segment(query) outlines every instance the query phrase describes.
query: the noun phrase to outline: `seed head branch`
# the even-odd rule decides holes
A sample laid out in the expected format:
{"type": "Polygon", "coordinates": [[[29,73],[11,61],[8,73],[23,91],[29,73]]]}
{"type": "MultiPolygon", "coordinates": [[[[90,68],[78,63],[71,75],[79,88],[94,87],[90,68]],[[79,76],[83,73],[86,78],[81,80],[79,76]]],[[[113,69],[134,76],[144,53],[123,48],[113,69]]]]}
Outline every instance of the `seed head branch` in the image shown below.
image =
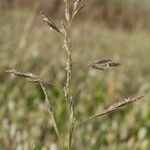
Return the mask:
{"type": "Polygon", "coordinates": [[[25,78],[35,79],[39,78],[37,76],[32,74],[33,73],[24,73],[17,71],[14,69],[11,69],[4,71],[11,74],[11,75],[25,78]]]}
{"type": "Polygon", "coordinates": [[[74,2],[73,9],[72,19],[74,19],[74,18],[85,6],[85,4],[81,5],[82,1],[83,0],[77,0],[74,2]]]}
{"type": "Polygon", "coordinates": [[[62,88],[64,87],[59,84],[56,84],[49,82],[44,81],[39,78],[38,76],[31,73],[23,73],[15,70],[15,69],[12,69],[4,71],[12,75],[13,76],[17,76],[18,77],[27,79],[27,81],[31,83],[35,83],[39,84],[42,83],[44,85],[48,85],[55,86],[61,88],[62,88]]]}
{"type": "Polygon", "coordinates": [[[128,106],[128,105],[133,103],[139,100],[143,100],[141,99],[145,96],[137,96],[133,97],[129,97],[112,105],[108,108],[103,111],[104,112],[98,113],[97,113],[93,115],[78,123],[76,126],[79,126],[89,121],[90,121],[95,118],[100,117],[104,115],[118,110],[118,109],[123,107],[124,106],[128,106]]]}
{"type": "Polygon", "coordinates": [[[86,64],[82,64],[74,62],[73,64],[76,64],[82,66],[80,67],[92,68],[92,69],[104,71],[104,70],[112,68],[117,67],[121,65],[120,63],[114,62],[112,60],[108,59],[103,59],[105,60],[100,60],[92,63],[86,64]]]}
{"type": "Polygon", "coordinates": [[[43,16],[43,21],[47,23],[50,27],[59,33],[63,36],[64,36],[64,35],[58,27],[51,18],[50,18],[43,12],[41,12],[42,18],[43,16]]]}
{"type": "Polygon", "coordinates": [[[40,82],[41,84],[53,86],[63,89],[63,88],[64,87],[59,84],[55,84],[51,82],[44,81],[40,79],[36,79],[32,80],[28,80],[28,82],[33,83],[37,84],[35,83],[39,84],[40,82]]]}
{"type": "MultiPolygon", "coordinates": [[[[45,97],[45,105],[48,112],[52,121],[53,126],[56,133],[58,137],[59,142],[61,149],[62,150],[63,150],[62,141],[61,143],[61,138],[58,127],[57,126],[57,125],[54,113],[52,107],[52,105],[50,103],[47,92],[46,87],[43,85],[48,83],[43,82],[45,81],[40,80],[38,76],[34,75],[31,73],[24,73],[17,71],[14,69],[9,69],[11,70],[6,70],[6,72],[11,74],[11,75],[27,79],[33,79],[31,80],[27,80],[28,82],[37,83],[40,85],[45,97]]],[[[47,84],[53,85],[55,84],[49,83],[47,84]]]]}

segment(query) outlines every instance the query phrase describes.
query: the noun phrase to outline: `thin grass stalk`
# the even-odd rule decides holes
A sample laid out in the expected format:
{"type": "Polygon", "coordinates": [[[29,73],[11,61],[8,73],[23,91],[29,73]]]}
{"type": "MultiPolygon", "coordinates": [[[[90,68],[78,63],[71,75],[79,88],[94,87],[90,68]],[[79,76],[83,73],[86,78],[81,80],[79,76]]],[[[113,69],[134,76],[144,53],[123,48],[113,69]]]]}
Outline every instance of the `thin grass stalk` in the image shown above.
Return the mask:
{"type": "Polygon", "coordinates": [[[75,119],[74,104],[73,99],[71,93],[71,84],[72,68],[72,56],[71,39],[71,20],[70,15],[71,17],[70,6],[70,0],[65,0],[66,9],[65,10],[65,14],[67,22],[67,29],[64,41],[64,45],[66,52],[67,56],[66,69],[66,83],[64,88],[65,98],[67,102],[69,105],[69,109],[68,113],[69,117],[68,132],[68,150],[72,149],[71,148],[72,142],[73,131],[75,122],[75,119]]]}
{"type": "Polygon", "coordinates": [[[66,90],[66,99],[69,103],[69,116],[70,114],[69,119],[69,134],[68,149],[69,150],[71,149],[72,141],[73,132],[74,126],[74,120],[75,122],[74,116],[75,112],[74,114],[74,106],[73,102],[74,103],[72,98],[70,89],[71,89],[71,84],[72,68],[72,55],[71,42],[71,38],[70,34],[71,28],[70,29],[71,24],[70,23],[70,18],[68,21],[67,33],[65,41],[66,45],[67,60],[66,67],[66,75],[67,75],[65,88],[66,90]]]}
{"type": "Polygon", "coordinates": [[[63,146],[60,133],[58,128],[57,125],[55,115],[53,111],[52,106],[50,104],[47,92],[45,87],[41,82],[40,85],[45,97],[45,105],[47,109],[47,110],[49,113],[50,117],[52,121],[53,126],[58,138],[58,140],[61,150],[63,150],[63,146]]]}

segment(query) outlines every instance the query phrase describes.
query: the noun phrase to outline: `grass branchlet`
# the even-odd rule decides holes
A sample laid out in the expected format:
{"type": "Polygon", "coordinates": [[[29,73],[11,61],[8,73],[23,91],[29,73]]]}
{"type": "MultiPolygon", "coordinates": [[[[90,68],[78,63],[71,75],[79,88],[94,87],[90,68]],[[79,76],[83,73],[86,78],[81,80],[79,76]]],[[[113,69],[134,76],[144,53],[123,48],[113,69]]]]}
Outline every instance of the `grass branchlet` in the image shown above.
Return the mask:
{"type": "Polygon", "coordinates": [[[133,96],[135,97],[131,97],[125,98],[125,99],[120,101],[113,104],[109,107],[107,108],[103,111],[95,114],[89,117],[88,117],[82,121],[76,124],[76,126],[79,126],[83,124],[91,121],[92,119],[103,116],[104,115],[105,115],[118,110],[118,109],[133,103],[139,100],[142,100],[144,96],[133,96]]]}
{"type": "Polygon", "coordinates": [[[47,23],[48,25],[48,27],[49,25],[51,29],[53,29],[62,35],[63,35],[63,34],[59,28],[54,21],[50,18],[43,12],[41,12],[42,18],[43,16],[43,21],[47,23]]]}
{"type": "Polygon", "coordinates": [[[61,138],[61,136],[59,130],[57,126],[55,115],[53,109],[53,108],[48,97],[47,91],[45,85],[43,84],[48,84],[53,85],[55,84],[47,83],[46,83],[39,78],[38,76],[31,73],[24,73],[17,71],[14,69],[10,70],[6,70],[7,73],[11,73],[9,74],[13,76],[13,77],[17,76],[15,77],[25,78],[28,82],[35,83],[35,82],[39,84],[40,85],[44,95],[45,99],[45,105],[48,112],[50,116],[50,118],[52,122],[54,129],[58,137],[59,145],[60,143],[60,148],[63,149],[61,138]],[[31,80],[28,80],[29,79],[31,80]]]}

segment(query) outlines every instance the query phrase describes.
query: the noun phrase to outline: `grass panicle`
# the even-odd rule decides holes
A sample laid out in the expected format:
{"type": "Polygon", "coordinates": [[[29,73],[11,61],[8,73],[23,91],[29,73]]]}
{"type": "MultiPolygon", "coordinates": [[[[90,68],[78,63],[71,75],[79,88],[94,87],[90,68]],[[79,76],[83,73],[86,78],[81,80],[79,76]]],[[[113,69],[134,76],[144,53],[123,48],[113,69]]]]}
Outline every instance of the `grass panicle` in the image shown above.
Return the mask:
{"type": "Polygon", "coordinates": [[[67,146],[68,150],[71,150],[74,136],[74,130],[81,125],[92,120],[93,119],[104,115],[118,110],[118,109],[124,107],[122,106],[127,106],[132,103],[142,99],[144,97],[142,96],[136,96],[127,98],[112,105],[103,111],[99,113],[94,114],[80,121],[79,120],[77,121],[76,111],[75,106],[75,98],[73,97],[72,90],[72,78],[73,64],[77,64],[81,66],[86,67],[90,69],[100,70],[103,71],[107,69],[117,67],[121,65],[121,64],[110,59],[106,59],[100,60],[90,63],[87,64],[73,63],[72,57],[73,53],[72,46],[72,41],[71,37],[72,31],[72,23],[74,18],[85,6],[85,4],[82,5],[82,0],[75,0],[74,3],[70,0],[64,0],[65,6],[65,20],[61,21],[62,29],[60,29],[52,19],[48,17],[45,13],[41,12],[42,18],[43,16],[43,21],[47,23],[50,27],[59,33],[63,36],[63,42],[64,40],[63,48],[65,49],[66,55],[66,63],[65,70],[66,74],[65,85],[63,86],[41,80],[38,76],[31,73],[24,73],[14,70],[16,69],[6,70],[6,72],[11,74],[11,75],[26,79],[27,81],[31,83],[35,83],[40,85],[42,90],[45,97],[45,105],[48,112],[58,139],[58,141],[60,145],[60,149],[66,149],[63,144],[60,132],[57,125],[55,114],[53,110],[53,107],[47,93],[47,89],[46,89],[45,85],[49,84],[47,85],[57,86],[63,89],[65,102],[67,106],[68,110],[68,130],[67,135],[68,133],[67,146]]]}

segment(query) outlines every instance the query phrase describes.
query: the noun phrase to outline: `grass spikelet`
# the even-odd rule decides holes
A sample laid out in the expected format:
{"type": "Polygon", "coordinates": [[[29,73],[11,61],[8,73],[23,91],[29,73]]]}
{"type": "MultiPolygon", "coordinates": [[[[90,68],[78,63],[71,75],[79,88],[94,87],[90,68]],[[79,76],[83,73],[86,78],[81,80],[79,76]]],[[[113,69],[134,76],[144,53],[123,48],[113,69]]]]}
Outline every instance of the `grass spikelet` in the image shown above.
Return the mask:
{"type": "Polygon", "coordinates": [[[43,21],[47,23],[50,27],[62,35],[63,35],[63,34],[57,26],[52,19],[47,16],[44,12],[41,12],[42,18],[43,16],[43,21]]]}
{"type": "Polygon", "coordinates": [[[82,125],[82,124],[87,122],[95,118],[100,117],[104,115],[118,110],[118,109],[124,107],[122,106],[126,106],[135,102],[139,100],[142,100],[144,96],[133,96],[135,97],[131,97],[125,98],[125,99],[118,102],[114,104],[113,104],[109,107],[103,111],[99,113],[97,113],[93,115],[92,115],[89,117],[78,123],[76,126],[78,126],[82,125]]]}

